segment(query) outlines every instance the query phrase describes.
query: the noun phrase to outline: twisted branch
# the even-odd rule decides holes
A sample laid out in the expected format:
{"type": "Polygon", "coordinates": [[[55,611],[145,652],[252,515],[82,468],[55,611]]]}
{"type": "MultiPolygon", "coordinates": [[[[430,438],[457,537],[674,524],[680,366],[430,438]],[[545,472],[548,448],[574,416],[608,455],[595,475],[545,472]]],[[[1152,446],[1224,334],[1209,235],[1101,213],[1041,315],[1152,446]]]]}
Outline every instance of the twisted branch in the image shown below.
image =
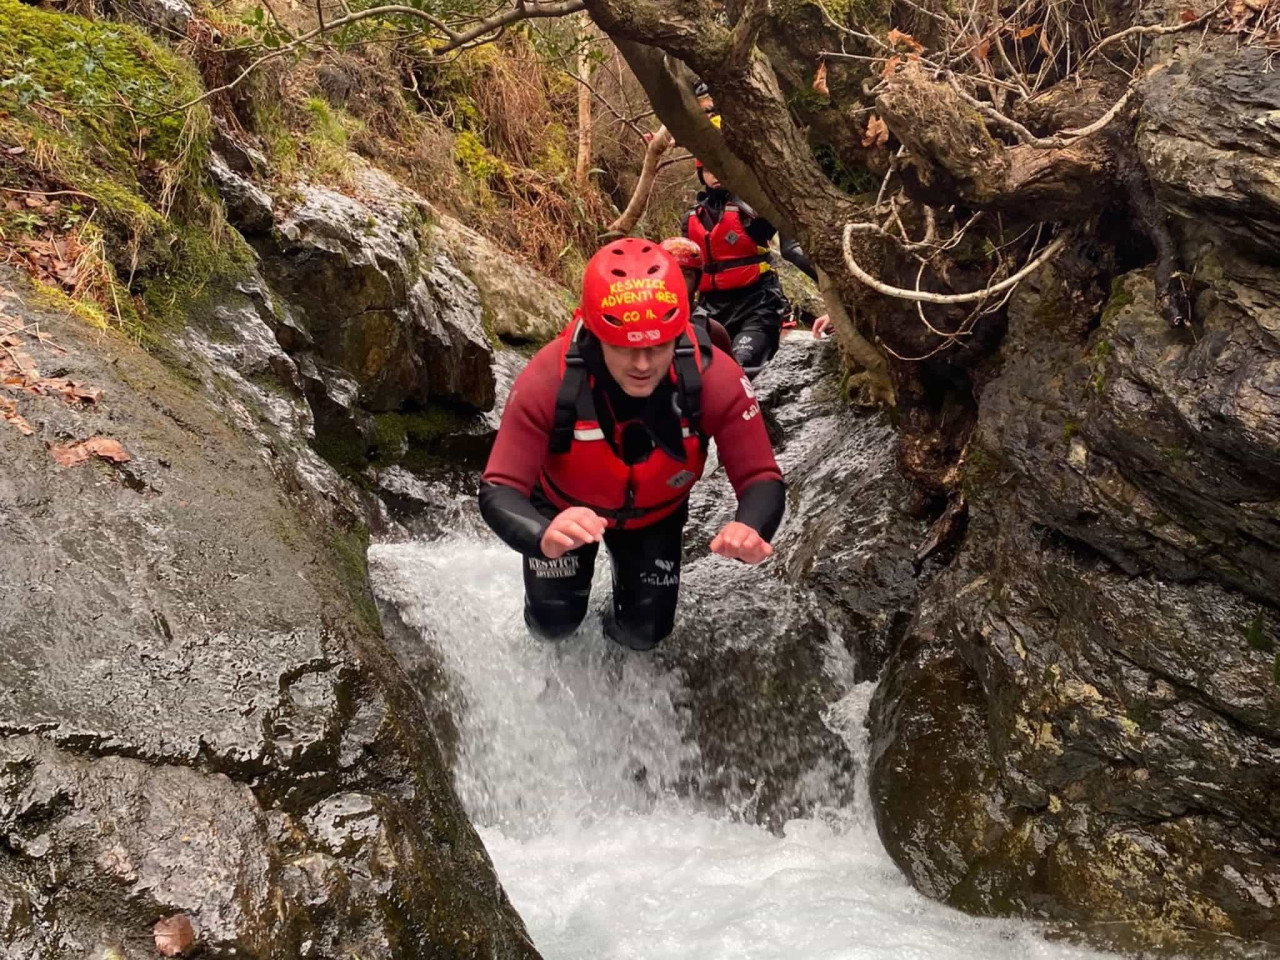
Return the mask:
{"type": "Polygon", "coordinates": [[[851,242],[855,224],[847,223],[843,231],[843,253],[846,266],[856,279],[882,295],[910,301],[947,305],[977,302],[1016,286],[1020,282],[1059,253],[1065,246],[1070,237],[1068,232],[1061,233],[1034,259],[1017,272],[1005,280],[977,291],[960,294],[940,294],[894,287],[877,280],[859,266],[853,256],[851,242]]]}

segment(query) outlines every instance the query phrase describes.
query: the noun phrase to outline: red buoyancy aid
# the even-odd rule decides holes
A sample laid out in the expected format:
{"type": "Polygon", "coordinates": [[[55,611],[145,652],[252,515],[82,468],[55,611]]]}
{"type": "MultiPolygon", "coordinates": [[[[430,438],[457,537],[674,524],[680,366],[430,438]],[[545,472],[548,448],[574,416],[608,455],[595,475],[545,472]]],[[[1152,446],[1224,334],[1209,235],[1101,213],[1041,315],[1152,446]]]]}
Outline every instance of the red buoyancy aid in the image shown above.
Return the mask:
{"type": "Polygon", "coordinates": [[[747,234],[740,205],[728,203],[719,220],[709,231],[699,216],[700,208],[693,211],[686,219],[685,234],[703,250],[705,262],[699,288],[700,293],[741,289],[756,283],[761,274],[768,271],[771,258],[769,248],[760,246],[747,234]]]}
{"type": "MultiPolygon", "coordinates": [[[[682,414],[681,427],[684,460],[678,460],[656,443],[644,461],[629,465],[614,453],[596,414],[590,383],[577,353],[576,334],[570,332],[563,364],[564,378],[557,400],[557,425],[540,478],[540,486],[553,505],[562,510],[572,506],[586,506],[603,518],[611,529],[646,527],[674,513],[685,501],[693,484],[702,476],[706,461],[706,443],[700,434],[700,377],[703,337],[682,336],[671,374],[676,384],[682,414]]],[[[619,445],[624,423],[614,425],[615,441],[619,445]]]]}

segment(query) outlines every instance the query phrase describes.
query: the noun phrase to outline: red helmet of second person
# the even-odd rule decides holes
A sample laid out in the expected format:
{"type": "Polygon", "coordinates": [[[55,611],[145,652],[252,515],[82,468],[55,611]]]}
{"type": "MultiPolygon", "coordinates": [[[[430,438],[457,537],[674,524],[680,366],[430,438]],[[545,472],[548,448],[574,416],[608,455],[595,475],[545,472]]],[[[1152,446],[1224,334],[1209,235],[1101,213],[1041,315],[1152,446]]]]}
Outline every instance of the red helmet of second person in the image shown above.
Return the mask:
{"type": "Polygon", "coordinates": [[[685,237],[678,236],[665,239],[661,242],[661,247],[673,256],[679,266],[684,270],[702,270],[704,266],[704,257],[701,249],[697,243],[685,237]]]}
{"type": "Polygon", "coordinates": [[[587,329],[603,342],[618,347],[641,348],[653,346],[675,339],[685,332],[689,323],[690,307],[683,275],[676,260],[658,244],[641,238],[622,238],[601,248],[587,264],[584,273],[580,310],[587,329]]]}

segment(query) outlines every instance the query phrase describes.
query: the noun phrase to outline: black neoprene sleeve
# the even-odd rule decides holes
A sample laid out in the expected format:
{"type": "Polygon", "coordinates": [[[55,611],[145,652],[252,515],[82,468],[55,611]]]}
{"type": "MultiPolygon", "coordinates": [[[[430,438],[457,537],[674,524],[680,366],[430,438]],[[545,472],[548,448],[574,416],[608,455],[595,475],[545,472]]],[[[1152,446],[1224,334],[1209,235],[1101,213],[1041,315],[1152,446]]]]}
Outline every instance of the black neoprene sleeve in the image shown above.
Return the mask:
{"type": "Polygon", "coordinates": [[[785,484],[778,480],[760,480],[747,487],[740,496],[735,520],[755,529],[765,541],[770,541],[781,522],[785,509],[785,484]]]}
{"type": "Polygon", "coordinates": [[[541,539],[550,523],[549,519],[543,516],[526,496],[516,489],[504,485],[482,482],[479,492],[479,503],[481,514],[488,524],[507,545],[527,556],[542,557],[541,539]]]}
{"type": "Polygon", "coordinates": [[[817,274],[807,255],[795,240],[782,237],[780,241],[780,248],[782,257],[792,263],[816,283],[817,279],[817,274]]]}

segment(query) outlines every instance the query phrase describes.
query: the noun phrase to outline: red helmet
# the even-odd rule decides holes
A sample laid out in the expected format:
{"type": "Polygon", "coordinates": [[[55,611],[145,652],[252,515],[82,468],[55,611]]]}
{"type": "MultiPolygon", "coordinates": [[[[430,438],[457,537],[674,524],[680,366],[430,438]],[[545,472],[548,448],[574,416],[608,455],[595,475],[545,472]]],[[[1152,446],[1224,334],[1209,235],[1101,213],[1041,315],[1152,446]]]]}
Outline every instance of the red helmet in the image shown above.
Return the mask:
{"type": "Polygon", "coordinates": [[[685,332],[689,323],[690,307],[684,279],[677,261],[657,243],[639,238],[622,238],[602,247],[585,266],[580,310],[587,329],[601,341],[614,346],[638,348],[653,346],[675,339],[685,332]]]}
{"type": "Polygon", "coordinates": [[[673,256],[679,266],[684,270],[702,270],[704,266],[704,257],[701,249],[697,243],[685,237],[670,237],[662,241],[660,246],[673,256]]]}

